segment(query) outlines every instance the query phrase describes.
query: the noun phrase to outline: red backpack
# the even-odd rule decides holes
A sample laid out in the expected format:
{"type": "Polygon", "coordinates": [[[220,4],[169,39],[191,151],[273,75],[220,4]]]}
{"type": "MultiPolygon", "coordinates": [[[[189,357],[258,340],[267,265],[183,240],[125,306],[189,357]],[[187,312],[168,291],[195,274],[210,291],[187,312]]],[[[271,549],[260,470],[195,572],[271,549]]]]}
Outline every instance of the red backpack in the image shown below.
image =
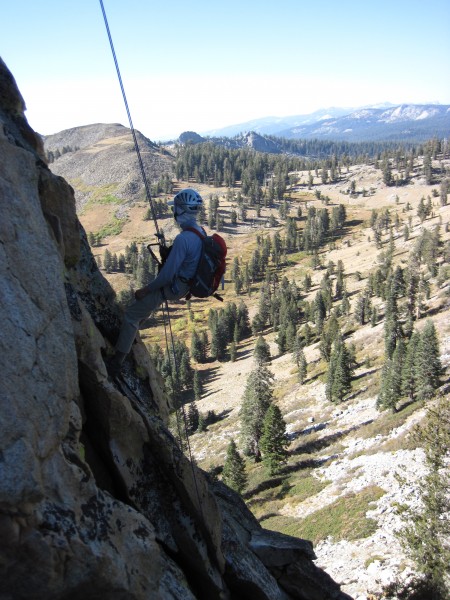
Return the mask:
{"type": "Polygon", "coordinates": [[[190,287],[190,291],[187,298],[193,296],[201,298],[205,298],[212,295],[221,300],[222,299],[216,292],[223,277],[226,269],[226,264],[227,246],[225,241],[221,236],[216,233],[210,236],[201,234],[196,228],[186,228],[185,231],[190,231],[196,234],[202,241],[202,248],[201,255],[195,275],[188,282],[190,287]]]}

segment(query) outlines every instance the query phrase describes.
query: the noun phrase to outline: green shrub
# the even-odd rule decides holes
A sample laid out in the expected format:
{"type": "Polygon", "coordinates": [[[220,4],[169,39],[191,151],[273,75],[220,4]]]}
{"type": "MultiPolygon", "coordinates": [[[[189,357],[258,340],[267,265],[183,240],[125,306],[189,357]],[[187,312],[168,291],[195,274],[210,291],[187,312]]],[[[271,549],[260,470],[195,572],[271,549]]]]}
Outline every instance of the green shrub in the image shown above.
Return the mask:
{"type": "Polygon", "coordinates": [[[300,479],[289,489],[288,494],[290,496],[295,497],[296,501],[302,502],[308,498],[313,496],[317,494],[329,485],[330,481],[324,481],[320,480],[313,476],[309,475],[300,479]]]}
{"type": "Polygon", "coordinates": [[[125,219],[117,219],[115,216],[112,221],[101,228],[96,234],[98,239],[102,239],[106,237],[119,235],[121,233],[124,226],[127,220],[125,219]]]}
{"type": "Polygon", "coordinates": [[[303,519],[299,519],[279,515],[262,520],[262,524],[265,528],[278,531],[290,535],[310,540],[315,543],[330,536],[336,541],[343,540],[355,540],[367,537],[374,533],[378,527],[375,520],[366,517],[366,512],[371,508],[370,503],[379,499],[385,492],[382,488],[375,486],[368,486],[359,492],[349,494],[338,499],[333,503],[309,515],[303,519]]]}

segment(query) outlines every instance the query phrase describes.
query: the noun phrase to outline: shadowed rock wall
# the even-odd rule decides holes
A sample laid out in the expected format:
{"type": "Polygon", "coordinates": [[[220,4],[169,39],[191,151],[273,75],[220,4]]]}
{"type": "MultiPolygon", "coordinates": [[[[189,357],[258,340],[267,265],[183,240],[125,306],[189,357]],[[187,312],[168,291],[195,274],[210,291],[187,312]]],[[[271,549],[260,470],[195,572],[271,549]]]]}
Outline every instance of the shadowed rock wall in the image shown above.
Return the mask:
{"type": "Polygon", "coordinates": [[[263,530],[238,496],[220,483],[209,481],[206,474],[190,464],[165,426],[170,409],[159,377],[142,343],[137,341],[125,366],[125,383],[118,388],[108,380],[103,358],[111,351],[120,322],[112,290],[98,270],[75,212],[74,191],[63,179],[52,174],[45,163],[40,138],[30,129],[24,116],[25,106],[11,74],[0,60],[0,425],[0,597],[5,600],[64,599],[194,599],[237,598],[271,600],[344,598],[337,585],[314,565],[311,543],[263,530]]]}

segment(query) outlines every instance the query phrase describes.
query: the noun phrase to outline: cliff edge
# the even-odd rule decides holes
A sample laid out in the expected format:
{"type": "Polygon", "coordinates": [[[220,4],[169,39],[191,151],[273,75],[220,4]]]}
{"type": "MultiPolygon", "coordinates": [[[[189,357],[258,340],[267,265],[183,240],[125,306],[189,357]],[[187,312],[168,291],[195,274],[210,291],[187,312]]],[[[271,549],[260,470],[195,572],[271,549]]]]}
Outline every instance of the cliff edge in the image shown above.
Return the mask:
{"type": "Polygon", "coordinates": [[[143,344],[138,339],[126,364],[123,386],[116,387],[107,377],[104,359],[111,351],[121,320],[112,289],[97,268],[76,213],[73,189],[60,177],[53,175],[46,164],[40,137],[30,128],[24,115],[25,104],[6,65],[0,59],[0,311],[2,326],[0,336],[0,597],[7,600],[201,599],[322,600],[348,598],[328,575],[315,566],[311,543],[262,529],[239,496],[189,463],[165,425],[170,410],[162,383],[143,344]]]}

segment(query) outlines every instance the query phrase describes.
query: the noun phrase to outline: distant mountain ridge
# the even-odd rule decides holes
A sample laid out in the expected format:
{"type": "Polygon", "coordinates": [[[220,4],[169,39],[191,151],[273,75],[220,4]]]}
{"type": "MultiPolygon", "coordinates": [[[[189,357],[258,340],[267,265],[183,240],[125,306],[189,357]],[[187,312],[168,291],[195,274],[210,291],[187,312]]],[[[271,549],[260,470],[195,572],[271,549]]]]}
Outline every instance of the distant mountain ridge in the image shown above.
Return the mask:
{"type": "Polygon", "coordinates": [[[275,135],[280,131],[301,125],[318,122],[323,119],[330,118],[336,118],[347,114],[355,109],[352,108],[342,108],[331,107],[327,108],[321,109],[309,114],[296,115],[289,117],[280,117],[270,116],[212,130],[202,133],[203,136],[214,137],[232,137],[241,133],[249,131],[255,132],[261,135],[275,135]]]}
{"type": "Polygon", "coordinates": [[[299,115],[285,118],[269,117],[223,128],[210,133],[217,137],[253,131],[261,135],[273,135],[290,139],[316,139],[353,142],[368,141],[403,141],[418,142],[427,140],[434,136],[447,137],[450,133],[450,105],[428,104],[416,105],[408,104],[377,107],[365,107],[357,109],[332,108],[322,109],[308,115],[299,115]]]}
{"type": "Polygon", "coordinates": [[[194,132],[183,132],[179,138],[179,142],[183,144],[196,144],[208,142],[218,145],[233,149],[250,148],[259,152],[278,154],[283,152],[282,147],[276,142],[268,138],[253,131],[249,131],[235,136],[231,138],[224,136],[206,138],[194,132]]]}

